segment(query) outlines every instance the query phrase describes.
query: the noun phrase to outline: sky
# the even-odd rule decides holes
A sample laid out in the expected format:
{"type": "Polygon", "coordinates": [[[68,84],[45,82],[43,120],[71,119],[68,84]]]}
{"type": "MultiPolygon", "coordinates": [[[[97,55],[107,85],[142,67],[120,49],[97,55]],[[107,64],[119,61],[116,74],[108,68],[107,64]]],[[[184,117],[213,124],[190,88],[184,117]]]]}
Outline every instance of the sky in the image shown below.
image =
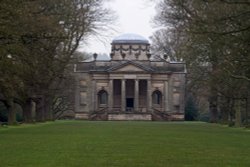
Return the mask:
{"type": "Polygon", "coordinates": [[[110,44],[115,37],[125,33],[135,33],[140,35],[148,39],[153,34],[154,28],[153,30],[152,18],[154,17],[155,13],[155,9],[154,4],[153,2],[149,2],[149,0],[112,0],[106,4],[108,8],[110,8],[116,12],[118,17],[116,23],[114,27],[115,31],[111,31],[106,33],[109,37],[104,39],[106,40],[100,40],[104,37],[101,36],[97,38],[98,37],[91,36],[87,42],[84,47],[86,49],[85,51],[89,52],[104,53],[109,54],[111,49],[111,45],[110,44]]]}

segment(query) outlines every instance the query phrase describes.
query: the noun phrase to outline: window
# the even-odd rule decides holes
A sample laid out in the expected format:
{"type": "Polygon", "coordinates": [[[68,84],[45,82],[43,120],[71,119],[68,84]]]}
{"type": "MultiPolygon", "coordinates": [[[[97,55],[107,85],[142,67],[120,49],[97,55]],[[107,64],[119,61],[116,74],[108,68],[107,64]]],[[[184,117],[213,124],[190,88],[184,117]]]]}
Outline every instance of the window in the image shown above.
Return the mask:
{"type": "Polygon", "coordinates": [[[106,91],[105,90],[101,90],[98,94],[99,98],[99,104],[103,105],[106,104],[107,104],[108,95],[106,91]]]}
{"type": "Polygon", "coordinates": [[[160,91],[157,90],[153,92],[152,97],[153,104],[155,104],[160,105],[161,103],[161,101],[162,95],[160,91]]]}

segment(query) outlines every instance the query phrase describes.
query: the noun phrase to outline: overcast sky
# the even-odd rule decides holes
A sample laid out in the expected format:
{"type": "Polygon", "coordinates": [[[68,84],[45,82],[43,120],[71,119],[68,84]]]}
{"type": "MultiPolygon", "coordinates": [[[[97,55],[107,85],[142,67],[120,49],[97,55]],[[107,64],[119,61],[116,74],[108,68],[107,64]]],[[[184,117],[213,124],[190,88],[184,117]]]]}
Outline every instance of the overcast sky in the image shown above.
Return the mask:
{"type": "Polygon", "coordinates": [[[118,16],[117,25],[114,27],[117,32],[113,32],[112,34],[106,33],[110,35],[108,40],[107,38],[105,42],[99,42],[101,41],[94,37],[91,37],[88,41],[88,45],[83,48],[87,48],[87,52],[105,53],[109,54],[111,49],[110,43],[111,43],[113,38],[120,35],[124,33],[135,33],[143,36],[148,39],[152,34],[154,30],[153,31],[153,26],[151,22],[152,18],[155,14],[154,2],[149,2],[149,0],[110,0],[112,1],[108,2],[107,6],[112,9],[116,12],[118,16]]]}

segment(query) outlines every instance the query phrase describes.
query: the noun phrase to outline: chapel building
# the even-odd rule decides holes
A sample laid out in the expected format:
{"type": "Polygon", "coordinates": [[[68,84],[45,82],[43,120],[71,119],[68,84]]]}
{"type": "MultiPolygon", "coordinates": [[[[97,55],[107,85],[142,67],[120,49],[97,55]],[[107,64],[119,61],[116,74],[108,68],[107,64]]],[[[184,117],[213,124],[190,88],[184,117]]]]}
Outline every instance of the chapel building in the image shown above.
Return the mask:
{"type": "Polygon", "coordinates": [[[169,62],[166,57],[160,60],[153,59],[150,53],[150,45],[148,40],[141,36],[136,34],[124,34],[117,37],[112,41],[111,46],[110,60],[98,60],[98,54],[93,54],[93,60],[88,62],[79,62],[75,64],[74,73],[76,79],[75,98],[75,105],[74,107],[76,119],[103,120],[164,120],[168,121],[175,120],[184,120],[184,103],[185,81],[186,70],[184,62],[169,62]]]}

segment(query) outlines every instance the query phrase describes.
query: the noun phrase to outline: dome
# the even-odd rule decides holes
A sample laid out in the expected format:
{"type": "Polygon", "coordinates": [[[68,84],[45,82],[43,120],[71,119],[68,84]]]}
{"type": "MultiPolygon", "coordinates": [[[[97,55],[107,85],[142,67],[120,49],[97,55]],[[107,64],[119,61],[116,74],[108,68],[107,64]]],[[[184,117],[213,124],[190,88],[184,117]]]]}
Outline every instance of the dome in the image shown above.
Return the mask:
{"type": "Polygon", "coordinates": [[[113,39],[112,44],[149,44],[149,41],[145,38],[140,35],[136,34],[128,33],[124,34],[123,34],[113,39]]]}

